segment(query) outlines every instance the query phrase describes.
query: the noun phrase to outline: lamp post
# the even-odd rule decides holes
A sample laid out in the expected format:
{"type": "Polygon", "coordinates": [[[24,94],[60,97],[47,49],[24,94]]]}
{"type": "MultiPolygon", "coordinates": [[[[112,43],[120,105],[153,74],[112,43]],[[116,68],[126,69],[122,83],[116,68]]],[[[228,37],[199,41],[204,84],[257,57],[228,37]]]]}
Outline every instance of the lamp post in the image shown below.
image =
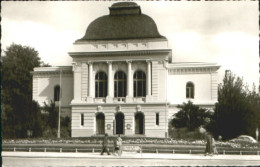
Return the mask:
{"type": "Polygon", "coordinates": [[[164,63],[166,70],[165,69],[166,76],[165,74],[166,79],[165,84],[166,93],[165,96],[165,136],[167,139],[168,135],[167,128],[168,124],[167,117],[167,97],[168,93],[167,95],[167,90],[168,82],[167,84],[168,80],[168,71],[166,67],[166,61],[165,64],[164,63]]]}
{"type": "Polygon", "coordinates": [[[57,138],[60,138],[60,117],[61,103],[61,81],[62,69],[60,69],[60,85],[59,98],[59,106],[58,119],[58,129],[57,138]]]}

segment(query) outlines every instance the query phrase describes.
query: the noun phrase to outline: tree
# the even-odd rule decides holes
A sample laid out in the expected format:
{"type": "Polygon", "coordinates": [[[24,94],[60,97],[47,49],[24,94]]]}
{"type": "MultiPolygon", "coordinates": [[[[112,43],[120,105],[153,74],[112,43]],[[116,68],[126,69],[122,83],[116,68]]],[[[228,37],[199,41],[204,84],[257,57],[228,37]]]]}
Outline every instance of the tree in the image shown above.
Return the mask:
{"type": "Polygon", "coordinates": [[[246,100],[248,104],[248,112],[246,121],[247,119],[246,133],[251,136],[255,136],[255,130],[260,127],[260,94],[256,92],[256,89],[254,85],[253,86],[252,91],[247,90],[247,98],[246,100]]]}
{"type": "MultiPolygon", "coordinates": [[[[43,119],[45,123],[42,124],[42,128],[44,129],[43,136],[54,137],[58,136],[57,135],[58,121],[58,108],[59,107],[55,106],[55,102],[51,101],[50,104],[44,103],[44,107],[41,109],[43,110],[47,113],[43,115],[42,114],[42,119],[43,119]]],[[[71,127],[70,123],[71,121],[70,117],[66,116],[68,117],[62,117],[60,118],[61,132],[61,137],[70,137],[71,131],[71,127]]]]}
{"type": "Polygon", "coordinates": [[[189,131],[193,131],[194,130],[200,126],[205,124],[206,118],[210,118],[211,115],[209,111],[208,113],[207,110],[202,108],[199,108],[199,106],[195,105],[190,101],[187,102],[189,103],[184,103],[181,105],[176,106],[181,109],[180,111],[175,114],[174,113],[174,117],[172,121],[173,126],[177,128],[186,127],[187,127],[189,131]]]}
{"type": "Polygon", "coordinates": [[[51,101],[50,104],[51,105],[49,105],[44,102],[44,105],[43,110],[47,112],[48,114],[47,121],[47,125],[51,127],[49,128],[52,128],[57,129],[58,125],[58,109],[55,105],[55,102],[51,101]]]}
{"type": "Polygon", "coordinates": [[[224,140],[233,138],[239,135],[244,134],[253,135],[255,129],[259,120],[256,119],[259,112],[259,95],[254,91],[250,92],[247,87],[243,82],[241,78],[236,76],[230,72],[226,72],[223,80],[223,84],[219,86],[218,93],[218,103],[216,103],[215,108],[216,111],[214,117],[215,125],[213,133],[216,135],[221,135],[224,140]]]}
{"type": "Polygon", "coordinates": [[[40,111],[36,103],[32,101],[32,76],[30,73],[34,67],[40,66],[42,62],[41,62],[37,51],[31,47],[13,44],[7,47],[4,55],[2,58],[2,96],[1,94],[2,102],[2,110],[4,118],[2,118],[3,123],[2,134],[3,137],[15,138],[20,137],[27,137],[27,130],[33,130],[37,124],[39,117],[39,113],[40,111]]]}

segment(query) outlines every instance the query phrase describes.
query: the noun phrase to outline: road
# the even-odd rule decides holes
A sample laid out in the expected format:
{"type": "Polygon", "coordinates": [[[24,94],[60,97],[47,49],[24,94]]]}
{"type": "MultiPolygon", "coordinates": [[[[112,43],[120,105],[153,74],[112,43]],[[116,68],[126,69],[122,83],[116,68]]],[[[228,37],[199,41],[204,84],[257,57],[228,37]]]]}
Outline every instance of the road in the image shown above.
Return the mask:
{"type": "Polygon", "coordinates": [[[242,160],[238,161],[230,160],[210,160],[200,159],[196,160],[184,159],[139,159],[137,160],[120,158],[118,159],[98,159],[76,158],[26,158],[8,157],[3,158],[3,163],[4,167],[20,167],[35,166],[33,167],[40,166],[95,166],[260,166],[260,161],[246,161],[242,160]]]}
{"type": "Polygon", "coordinates": [[[18,152],[2,152],[2,158],[4,167],[14,167],[35,166],[33,167],[42,166],[102,166],[260,166],[260,155],[216,155],[212,157],[208,156],[206,157],[202,154],[153,154],[145,153],[141,154],[129,153],[124,153],[121,158],[113,155],[104,155],[102,156],[97,153],[56,153],[18,152]]]}

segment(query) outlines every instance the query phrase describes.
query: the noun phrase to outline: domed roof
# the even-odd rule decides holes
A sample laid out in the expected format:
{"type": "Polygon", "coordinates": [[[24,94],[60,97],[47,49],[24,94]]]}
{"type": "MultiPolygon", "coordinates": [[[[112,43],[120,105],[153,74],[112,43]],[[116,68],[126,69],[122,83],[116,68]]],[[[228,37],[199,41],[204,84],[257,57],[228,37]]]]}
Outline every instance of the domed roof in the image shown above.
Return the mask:
{"type": "Polygon", "coordinates": [[[86,31],[85,36],[77,41],[83,41],[104,40],[111,40],[134,39],[157,38],[165,38],[158,33],[157,27],[153,19],[146,15],[141,13],[140,6],[133,2],[121,2],[113,4],[109,9],[110,14],[98,18],[91,23],[88,27],[86,31]]]}

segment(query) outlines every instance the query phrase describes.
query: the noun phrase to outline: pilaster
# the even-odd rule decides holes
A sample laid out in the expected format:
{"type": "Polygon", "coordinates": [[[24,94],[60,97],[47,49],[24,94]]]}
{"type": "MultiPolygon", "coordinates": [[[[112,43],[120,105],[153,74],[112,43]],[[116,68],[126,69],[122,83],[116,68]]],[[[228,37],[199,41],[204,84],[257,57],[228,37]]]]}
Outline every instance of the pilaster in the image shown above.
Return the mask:
{"type": "Polygon", "coordinates": [[[127,78],[127,91],[126,102],[132,102],[133,100],[133,82],[132,67],[132,61],[127,61],[128,66],[128,70],[127,73],[128,71],[127,78]]]}
{"type": "Polygon", "coordinates": [[[74,76],[73,74],[74,80],[74,96],[72,102],[73,103],[80,103],[81,101],[81,63],[79,62],[75,62],[71,64],[73,64],[73,70],[74,76]]]}
{"type": "Polygon", "coordinates": [[[146,93],[147,93],[146,96],[146,102],[152,101],[151,90],[151,60],[147,60],[146,63],[147,61],[147,81],[146,90],[147,88],[146,93]]]}
{"type": "Polygon", "coordinates": [[[106,98],[106,102],[109,103],[113,102],[113,98],[114,96],[113,91],[114,93],[113,86],[113,81],[114,79],[112,73],[112,62],[110,61],[107,62],[108,66],[108,96],[106,98]]]}
{"type": "Polygon", "coordinates": [[[88,62],[89,73],[88,77],[89,75],[88,81],[89,81],[88,85],[89,85],[88,89],[89,87],[88,94],[89,92],[87,99],[86,98],[87,103],[92,103],[93,101],[94,96],[94,92],[93,83],[94,85],[93,80],[93,64],[92,62],[88,62]]]}

